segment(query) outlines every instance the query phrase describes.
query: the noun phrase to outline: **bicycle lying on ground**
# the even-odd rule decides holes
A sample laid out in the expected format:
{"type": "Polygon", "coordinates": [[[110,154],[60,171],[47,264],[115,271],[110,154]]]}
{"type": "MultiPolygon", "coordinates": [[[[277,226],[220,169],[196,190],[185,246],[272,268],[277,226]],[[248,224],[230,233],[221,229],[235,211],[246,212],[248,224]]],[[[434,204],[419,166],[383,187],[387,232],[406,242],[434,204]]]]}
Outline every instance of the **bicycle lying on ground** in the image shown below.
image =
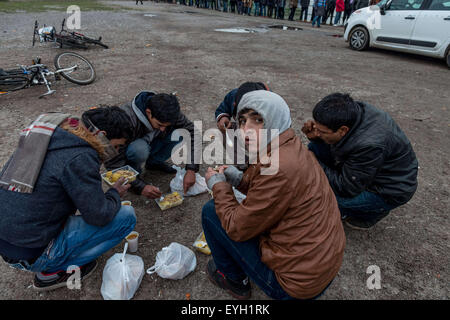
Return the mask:
{"type": "Polygon", "coordinates": [[[61,32],[57,34],[55,27],[43,25],[45,26],[43,28],[39,28],[38,20],[35,23],[33,34],[33,45],[34,47],[36,40],[37,35],[41,43],[44,42],[54,42],[58,43],[60,48],[63,48],[63,46],[74,48],[88,49],[88,44],[93,44],[102,46],[104,48],[108,49],[108,46],[101,42],[102,37],[95,39],[88,37],[85,35],[77,32],[69,31],[64,29],[65,18],[62,23],[61,32]]]}
{"type": "Polygon", "coordinates": [[[54,63],[57,71],[50,71],[41,61],[39,57],[33,60],[33,64],[29,66],[20,65],[17,69],[6,70],[0,69],[0,95],[5,94],[32,86],[37,85],[46,85],[48,91],[38,97],[40,98],[52,94],[57,90],[51,90],[51,82],[46,78],[53,75],[56,82],[63,77],[69,81],[79,85],[86,85],[90,84],[95,80],[96,76],[95,70],[92,64],[84,57],[76,53],[70,52],[64,52],[55,56],[54,63]]]}

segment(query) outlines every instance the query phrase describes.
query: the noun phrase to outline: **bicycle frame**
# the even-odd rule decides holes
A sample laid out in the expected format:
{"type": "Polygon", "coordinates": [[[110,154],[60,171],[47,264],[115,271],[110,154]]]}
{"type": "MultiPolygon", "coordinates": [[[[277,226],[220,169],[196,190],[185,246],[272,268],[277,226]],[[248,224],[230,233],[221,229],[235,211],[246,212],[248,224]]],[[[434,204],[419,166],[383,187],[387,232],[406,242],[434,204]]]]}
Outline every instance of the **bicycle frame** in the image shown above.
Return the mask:
{"type": "Polygon", "coordinates": [[[101,36],[97,38],[91,38],[82,33],[70,30],[65,29],[65,19],[63,19],[60,32],[57,32],[55,27],[51,26],[46,27],[45,23],[43,28],[39,28],[38,20],[35,20],[35,23],[33,35],[33,47],[36,41],[36,36],[38,36],[40,42],[53,42],[59,44],[59,48],[65,46],[75,48],[88,49],[88,44],[95,44],[107,49],[108,47],[107,45],[101,42],[102,38],[101,36]]]}
{"type": "MultiPolygon", "coordinates": [[[[43,81],[47,88],[47,92],[39,96],[39,98],[41,98],[47,95],[53,94],[56,90],[51,89],[51,82],[48,81],[46,77],[51,76],[55,76],[55,80],[56,78],[57,80],[56,75],[62,72],[71,72],[77,69],[78,67],[77,65],[70,67],[54,71],[54,72],[47,69],[47,67],[43,64],[34,64],[36,65],[26,66],[20,65],[20,67],[24,72],[24,74],[31,74],[32,76],[32,80],[30,81],[33,81],[33,79],[36,74],[40,75],[43,81]],[[29,70],[33,68],[37,68],[37,71],[31,71],[29,70]]],[[[39,84],[39,82],[35,83],[31,82],[31,84],[39,84]]]]}

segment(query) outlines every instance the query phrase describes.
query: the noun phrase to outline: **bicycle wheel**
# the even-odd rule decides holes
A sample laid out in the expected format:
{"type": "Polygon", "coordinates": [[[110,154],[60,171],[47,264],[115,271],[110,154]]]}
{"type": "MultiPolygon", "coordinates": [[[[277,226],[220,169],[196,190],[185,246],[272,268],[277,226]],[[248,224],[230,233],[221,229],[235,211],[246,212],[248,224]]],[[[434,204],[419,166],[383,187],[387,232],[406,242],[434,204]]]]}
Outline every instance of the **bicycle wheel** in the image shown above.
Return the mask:
{"type": "Polygon", "coordinates": [[[6,72],[8,75],[21,76],[25,76],[26,73],[22,70],[24,69],[9,69],[11,70],[6,70],[6,72]]]}
{"type": "Polygon", "coordinates": [[[99,45],[106,49],[110,48],[105,44],[101,42],[102,37],[100,37],[97,39],[91,38],[80,33],[75,32],[71,32],[70,35],[74,38],[78,40],[82,43],[85,44],[94,44],[99,45]]]}
{"type": "Polygon", "coordinates": [[[96,76],[95,70],[93,66],[87,59],[80,55],[76,53],[72,52],[64,52],[55,56],[54,60],[54,64],[57,69],[56,73],[61,69],[70,68],[76,66],[76,68],[69,71],[59,72],[64,78],[71,82],[81,85],[87,85],[91,83],[95,80],[96,76]]]}
{"type": "Polygon", "coordinates": [[[101,37],[98,39],[94,39],[84,36],[83,39],[86,43],[93,44],[101,46],[106,49],[110,48],[105,44],[101,42],[101,37]]]}
{"type": "Polygon", "coordinates": [[[106,49],[110,48],[109,47],[109,46],[105,44],[98,40],[94,41],[93,43],[98,45],[106,49]]]}
{"type": "Polygon", "coordinates": [[[90,39],[92,40],[85,40],[89,43],[95,44],[100,46],[106,49],[110,48],[105,44],[103,43],[99,40],[94,40],[90,39]]]}
{"type": "Polygon", "coordinates": [[[34,47],[36,39],[36,35],[38,34],[38,23],[36,19],[33,33],[33,39],[32,43],[33,47],[34,47]]]}
{"type": "Polygon", "coordinates": [[[70,37],[60,37],[56,39],[56,42],[59,43],[60,48],[63,48],[63,46],[74,48],[88,49],[88,48],[85,44],[78,40],[74,39],[70,37]]]}
{"type": "Polygon", "coordinates": [[[18,90],[22,89],[27,86],[29,82],[28,78],[24,76],[14,75],[9,75],[7,76],[0,76],[0,92],[9,92],[18,90]]]}

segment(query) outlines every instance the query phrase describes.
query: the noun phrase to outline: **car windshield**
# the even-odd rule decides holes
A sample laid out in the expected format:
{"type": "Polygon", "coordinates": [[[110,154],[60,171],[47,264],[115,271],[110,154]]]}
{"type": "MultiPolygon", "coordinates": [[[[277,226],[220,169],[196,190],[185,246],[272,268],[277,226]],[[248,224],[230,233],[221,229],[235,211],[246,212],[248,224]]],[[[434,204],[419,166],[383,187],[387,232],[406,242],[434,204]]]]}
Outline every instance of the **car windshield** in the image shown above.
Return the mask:
{"type": "Polygon", "coordinates": [[[380,2],[376,4],[377,6],[381,7],[381,6],[386,4],[389,0],[381,0],[380,2]]]}

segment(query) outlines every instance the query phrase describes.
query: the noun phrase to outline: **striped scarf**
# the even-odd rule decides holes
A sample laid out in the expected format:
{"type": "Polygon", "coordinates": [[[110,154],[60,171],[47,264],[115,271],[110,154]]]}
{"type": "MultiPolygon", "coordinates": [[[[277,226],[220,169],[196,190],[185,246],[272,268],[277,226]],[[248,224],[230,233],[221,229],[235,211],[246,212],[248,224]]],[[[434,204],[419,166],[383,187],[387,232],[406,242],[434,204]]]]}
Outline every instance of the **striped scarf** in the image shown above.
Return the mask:
{"type": "Polygon", "coordinates": [[[26,193],[32,193],[36,181],[39,174],[46,155],[48,146],[52,135],[57,126],[69,117],[69,114],[55,113],[48,113],[41,115],[32,123],[26,128],[21,131],[18,146],[5,168],[0,176],[0,188],[6,189],[12,191],[26,193]]]}

